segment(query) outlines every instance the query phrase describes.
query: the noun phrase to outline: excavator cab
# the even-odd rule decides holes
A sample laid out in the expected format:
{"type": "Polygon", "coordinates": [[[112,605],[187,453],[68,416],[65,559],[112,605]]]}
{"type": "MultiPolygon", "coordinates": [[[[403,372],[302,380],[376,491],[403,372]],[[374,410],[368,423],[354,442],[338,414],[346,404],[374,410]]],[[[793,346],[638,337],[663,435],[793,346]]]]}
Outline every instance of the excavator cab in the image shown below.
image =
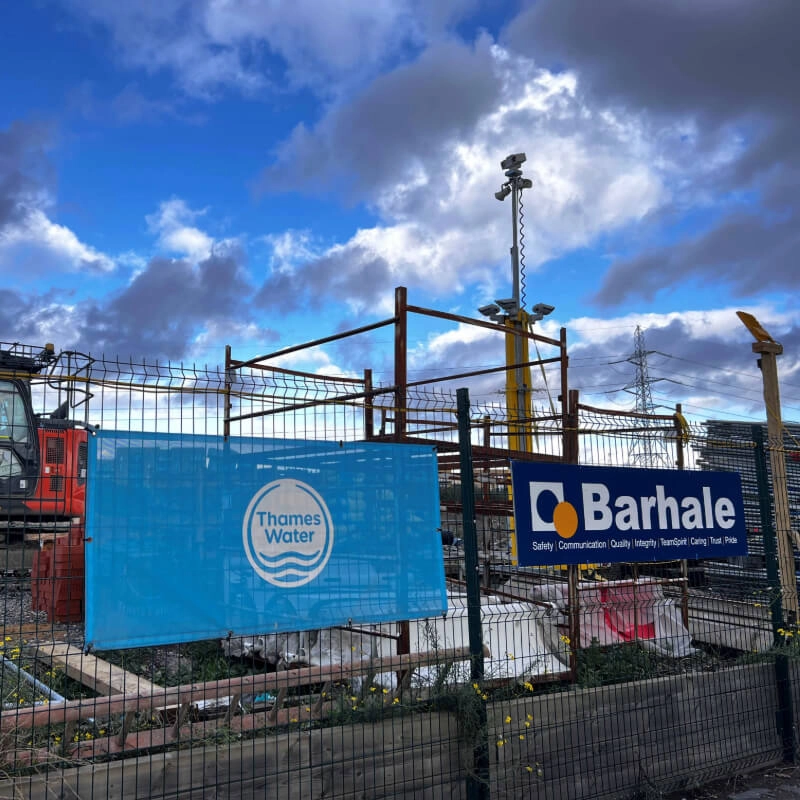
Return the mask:
{"type": "Polygon", "coordinates": [[[29,497],[35,492],[39,480],[41,463],[37,420],[32,407],[30,387],[30,377],[41,370],[41,361],[31,356],[23,356],[8,350],[0,349],[0,505],[13,513],[18,500],[29,497]]]}

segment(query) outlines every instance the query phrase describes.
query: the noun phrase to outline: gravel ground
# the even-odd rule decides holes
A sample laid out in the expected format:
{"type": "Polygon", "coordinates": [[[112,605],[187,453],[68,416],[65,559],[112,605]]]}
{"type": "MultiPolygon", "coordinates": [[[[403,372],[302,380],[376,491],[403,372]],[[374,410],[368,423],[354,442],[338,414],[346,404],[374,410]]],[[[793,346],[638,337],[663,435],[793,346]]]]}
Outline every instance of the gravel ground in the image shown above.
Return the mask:
{"type": "Polygon", "coordinates": [[[76,624],[50,623],[45,612],[32,610],[30,583],[24,579],[0,579],[0,612],[2,616],[2,638],[10,636],[17,638],[21,636],[29,641],[47,641],[55,639],[81,645],[84,641],[83,623],[76,624]]]}

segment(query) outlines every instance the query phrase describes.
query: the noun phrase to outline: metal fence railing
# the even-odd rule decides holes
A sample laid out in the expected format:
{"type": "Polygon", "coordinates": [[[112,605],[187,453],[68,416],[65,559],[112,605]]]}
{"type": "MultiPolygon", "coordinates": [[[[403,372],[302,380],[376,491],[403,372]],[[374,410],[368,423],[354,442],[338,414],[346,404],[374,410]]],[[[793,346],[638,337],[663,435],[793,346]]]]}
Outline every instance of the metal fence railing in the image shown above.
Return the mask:
{"type": "MultiPolygon", "coordinates": [[[[800,522],[800,431],[787,425],[784,441],[772,442],[756,427],[720,421],[688,425],[679,414],[647,417],[574,405],[568,417],[543,408],[530,423],[530,452],[509,454],[509,425],[501,405],[472,403],[465,416],[456,393],[436,384],[405,387],[403,409],[396,407],[397,387],[374,385],[370,375],[332,378],[233,362],[225,369],[71,356],[60,365],[30,376],[8,369],[0,378],[10,404],[13,385],[29,386],[38,456],[34,490],[9,466],[0,475],[3,552],[0,744],[0,797],[193,797],[211,790],[228,797],[626,797],[687,787],[713,777],[793,758],[800,640],[787,597],[788,568],[778,569],[778,537],[790,538],[800,522]],[[223,448],[247,438],[296,442],[295,457],[309,473],[327,468],[311,444],[436,447],[442,530],[429,532],[441,542],[447,611],[419,619],[342,618],[337,626],[302,630],[234,630],[218,637],[87,652],[86,541],[98,533],[85,527],[86,494],[96,489],[86,450],[161,485],[163,517],[134,542],[139,556],[182,525],[174,495],[204,503],[196,473],[215,469],[210,453],[180,452],[192,437],[211,437],[223,448]],[[736,472],[742,479],[749,547],[748,556],[695,562],[587,563],[577,568],[516,566],[510,464],[512,458],[551,463],[736,472]],[[174,451],[168,462],[134,454],[104,451],[109,438],[91,436],[97,429],[163,436],[174,451]],[[790,530],[775,529],[771,454],[785,459],[790,530]]],[[[181,594],[180,552],[150,565],[162,582],[138,599],[155,618],[164,613],[163,596],[201,617],[212,598],[181,594]]],[[[404,499],[387,490],[376,509],[363,509],[359,485],[347,486],[354,516],[371,525],[403,511],[404,499]]],[[[107,592],[145,591],[134,568],[123,558],[107,562],[107,592]]],[[[224,498],[195,533],[205,541],[227,529],[224,498]]],[[[245,589],[232,579],[216,588],[214,602],[239,604],[245,589]]],[[[130,519],[145,511],[136,505],[107,537],[133,536],[130,519]]],[[[358,565],[381,587],[391,566],[358,565]]],[[[241,542],[241,525],[228,535],[241,542]]]]}

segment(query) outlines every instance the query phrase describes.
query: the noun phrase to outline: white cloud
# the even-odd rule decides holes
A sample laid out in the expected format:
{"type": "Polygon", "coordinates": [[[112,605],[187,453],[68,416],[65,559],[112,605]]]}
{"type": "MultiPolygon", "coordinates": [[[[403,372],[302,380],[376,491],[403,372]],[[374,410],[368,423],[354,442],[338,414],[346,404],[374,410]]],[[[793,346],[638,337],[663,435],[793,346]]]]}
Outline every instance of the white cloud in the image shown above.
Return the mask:
{"type": "MultiPolygon", "coordinates": [[[[524,192],[524,259],[529,275],[549,259],[591,244],[597,237],[635,223],[669,200],[673,172],[659,165],[657,146],[649,143],[637,120],[587,106],[578,96],[575,76],[564,74],[556,76],[493,45],[488,51],[501,80],[498,99],[485,111],[467,106],[463,113],[476,115],[461,131],[442,134],[434,147],[414,152],[411,139],[401,146],[408,167],[380,172],[370,162],[385,163],[385,148],[399,149],[398,143],[376,142],[374,155],[361,149],[351,154],[343,120],[362,116],[367,130],[360,134],[360,142],[368,138],[369,114],[357,115],[358,106],[332,109],[314,130],[287,142],[286,160],[291,163],[293,149],[333,154],[332,163],[319,166],[322,173],[334,169],[343,147],[346,155],[339,161],[358,170],[362,162],[365,176],[379,175],[378,180],[364,181],[364,192],[382,221],[373,227],[358,230],[348,241],[333,246],[318,257],[327,262],[334,258],[339,282],[353,296],[336,295],[352,306],[364,301],[364,283],[342,279],[346,273],[358,274],[368,261],[385,260],[387,280],[426,290],[441,298],[477,285],[481,303],[498,291],[507,293],[512,279],[508,252],[511,236],[510,199],[501,207],[493,196],[504,178],[498,162],[510,152],[527,152],[524,174],[533,180],[533,188],[524,192]]],[[[424,83],[425,75],[418,69],[399,72],[394,81],[413,96],[411,84],[424,83]]],[[[473,56],[479,61],[488,52],[483,45],[473,56]]],[[[429,123],[422,113],[415,127],[422,129],[429,123]]],[[[321,283],[330,280],[330,268],[318,276],[321,283]]],[[[418,135],[423,142],[434,137],[430,132],[418,135]]],[[[404,131],[415,130],[406,120],[404,131]]]]}
{"type": "Polygon", "coordinates": [[[215,245],[215,239],[191,223],[206,213],[206,209],[198,211],[191,210],[182,199],[173,198],[160,204],[157,212],[146,217],[149,230],[158,236],[157,242],[160,247],[173,254],[188,258],[192,263],[198,263],[210,257],[215,245]]]}
{"type": "Polygon", "coordinates": [[[267,86],[310,85],[327,94],[364,75],[368,75],[403,52],[404,45],[419,46],[448,27],[475,6],[475,0],[449,0],[432,4],[422,0],[350,0],[344,3],[327,0],[197,0],[189,4],[179,0],[140,0],[134,3],[120,3],[115,0],[61,0],[77,14],[104,25],[111,33],[121,58],[130,65],[152,71],[163,68],[172,70],[183,89],[195,95],[208,95],[226,87],[250,94],[267,86]],[[283,69],[273,61],[268,69],[269,56],[277,57],[283,69]],[[280,74],[269,74],[270,67],[280,74]]]}
{"type": "Polygon", "coordinates": [[[310,230],[298,230],[290,229],[278,234],[268,234],[262,237],[262,241],[270,248],[270,265],[273,270],[281,272],[292,272],[298,265],[318,257],[322,254],[322,250],[314,243],[310,230]]]}
{"type": "Polygon", "coordinates": [[[665,313],[631,313],[613,318],[577,317],[566,323],[569,331],[577,335],[577,342],[573,345],[577,350],[584,346],[601,344],[617,339],[622,331],[628,331],[630,336],[638,325],[644,330],[663,328],[678,322],[687,333],[687,340],[715,338],[727,342],[739,344],[744,341],[751,342],[751,337],[736,315],[736,310],[748,310],[777,335],[795,322],[794,315],[775,309],[772,305],[760,304],[703,310],[676,311],[665,313]]]}
{"type": "Polygon", "coordinates": [[[0,249],[23,247],[44,251],[55,264],[48,265],[65,267],[71,271],[92,270],[102,272],[111,272],[115,265],[110,257],[81,241],[72,230],[65,226],[54,222],[39,208],[29,209],[21,220],[0,230],[0,249]]]}

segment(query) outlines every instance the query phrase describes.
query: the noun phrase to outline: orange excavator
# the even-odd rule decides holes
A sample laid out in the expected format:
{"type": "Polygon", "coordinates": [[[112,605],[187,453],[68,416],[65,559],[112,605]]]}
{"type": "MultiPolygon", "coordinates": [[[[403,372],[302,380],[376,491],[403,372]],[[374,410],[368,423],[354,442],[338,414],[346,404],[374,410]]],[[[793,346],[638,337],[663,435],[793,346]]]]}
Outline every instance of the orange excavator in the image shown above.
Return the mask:
{"type": "MultiPolygon", "coordinates": [[[[59,621],[77,621],[83,614],[83,545],[86,493],[88,425],[70,418],[70,412],[86,400],[76,403],[73,369],[62,368],[81,354],[56,352],[52,344],[41,347],[0,343],[0,537],[5,534],[5,550],[0,552],[0,570],[5,576],[24,577],[30,572],[34,610],[46,611],[51,619],[59,621]],[[38,411],[55,395],[57,404],[50,412],[38,411]]],[[[78,391],[83,398],[88,397],[86,391],[78,391]]]]}

